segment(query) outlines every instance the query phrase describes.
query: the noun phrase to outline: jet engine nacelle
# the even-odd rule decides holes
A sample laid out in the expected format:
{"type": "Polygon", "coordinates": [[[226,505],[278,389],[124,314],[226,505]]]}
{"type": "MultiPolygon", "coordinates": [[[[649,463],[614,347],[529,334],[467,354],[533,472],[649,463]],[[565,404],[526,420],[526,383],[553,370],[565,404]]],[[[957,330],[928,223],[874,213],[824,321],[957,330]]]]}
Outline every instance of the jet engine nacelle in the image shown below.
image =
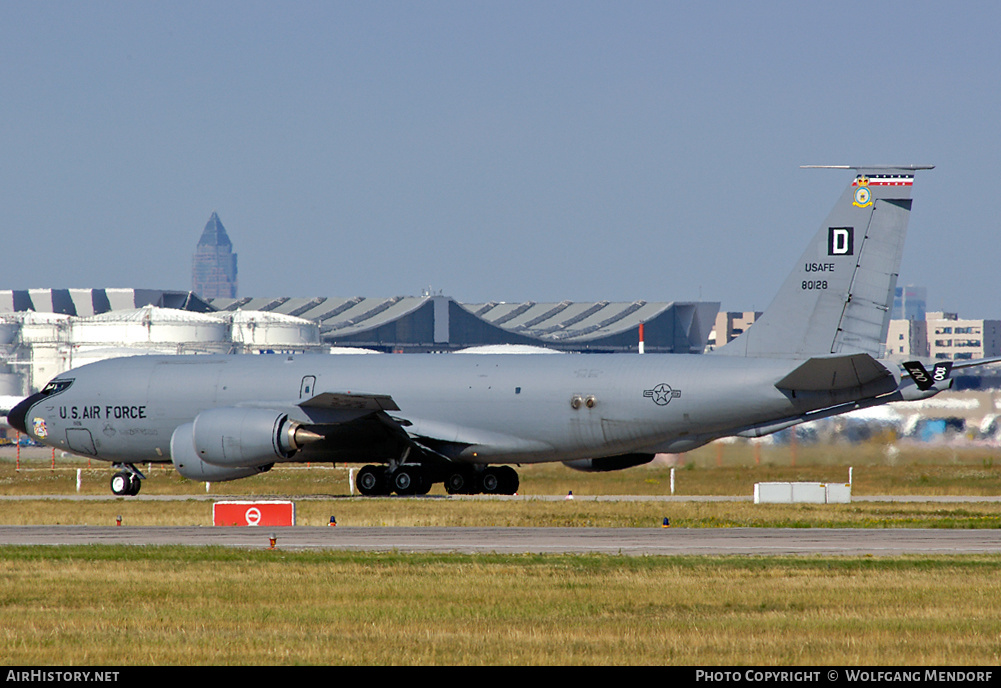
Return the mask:
{"type": "Polygon", "coordinates": [[[229,468],[212,465],[204,462],[196,453],[193,440],[193,423],[188,423],[177,427],[172,435],[170,444],[171,458],[174,467],[183,477],[201,482],[223,482],[247,477],[268,471],[273,464],[251,467],[229,468]]]}
{"type": "Polygon", "coordinates": [[[272,409],[232,407],[211,409],[198,413],[193,422],[193,443],[195,451],[200,459],[209,464],[228,468],[261,466],[291,458],[304,442],[322,438],[305,429],[298,423],[289,419],[287,414],[272,409]]]}
{"type": "Polygon", "coordinates": [[[636,453],[607,457],[562,462],[569,468],[585,472],[604,472],[620,470],[648,463],[654,458],[653,454],[636,453]]]}

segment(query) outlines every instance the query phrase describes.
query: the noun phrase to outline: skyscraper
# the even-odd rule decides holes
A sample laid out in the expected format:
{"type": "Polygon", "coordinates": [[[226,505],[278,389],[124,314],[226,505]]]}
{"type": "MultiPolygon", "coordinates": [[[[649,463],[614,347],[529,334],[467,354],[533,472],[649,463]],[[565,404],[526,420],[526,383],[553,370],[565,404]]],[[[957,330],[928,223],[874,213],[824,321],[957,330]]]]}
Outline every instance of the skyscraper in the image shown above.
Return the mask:
{"type": "Polygon", "coordinates": [[[216,212],[213,212],[202,234],[193,257],[192,278],[192,292],[203,298],[235,298],[237,294],[237,254],[233,253],[232,244],[216,212]]]}
{"type": "Polygon", "coordinates": [[[912,285],[908,285],[904,287],[896,287],[894,300],[891,312],[891,319],[920,320],[926,320],[926,310],[927,292],[926,288],[912,285]]]}

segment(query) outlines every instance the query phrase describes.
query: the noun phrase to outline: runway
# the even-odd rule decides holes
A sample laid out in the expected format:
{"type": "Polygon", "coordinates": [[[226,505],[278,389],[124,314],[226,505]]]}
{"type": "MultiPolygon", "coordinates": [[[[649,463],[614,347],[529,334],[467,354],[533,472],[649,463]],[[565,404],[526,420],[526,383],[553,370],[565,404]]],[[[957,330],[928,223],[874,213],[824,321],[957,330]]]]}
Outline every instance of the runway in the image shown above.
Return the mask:
{"type": "Polygon", "coordinates": [[[168,527],[0,526],[0,545],[167,545],[220,546],[268,550],[274,536],[276,550],[334,550],[465,553],[605,554],[639,556],[662,555],[830,555],[863,556],[996,554],[1001,552],[1001,530],[896,529],[650,528],[568,528],[324,527],[282,527],[274,528],[187,526],[168,527]]]}

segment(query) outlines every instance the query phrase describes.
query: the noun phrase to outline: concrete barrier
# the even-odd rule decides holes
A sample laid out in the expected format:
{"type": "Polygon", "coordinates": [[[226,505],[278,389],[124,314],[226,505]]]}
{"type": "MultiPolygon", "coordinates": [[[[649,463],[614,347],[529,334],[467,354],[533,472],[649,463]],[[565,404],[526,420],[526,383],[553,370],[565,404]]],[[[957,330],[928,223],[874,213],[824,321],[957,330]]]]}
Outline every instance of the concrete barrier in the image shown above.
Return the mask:
{"type": "Polygon", "coordinates": [[[851,503],[851,483],[776,482],[772,483],[757,483],[754,487],[754,503],[813,503],[818,504],[851,503]]]}

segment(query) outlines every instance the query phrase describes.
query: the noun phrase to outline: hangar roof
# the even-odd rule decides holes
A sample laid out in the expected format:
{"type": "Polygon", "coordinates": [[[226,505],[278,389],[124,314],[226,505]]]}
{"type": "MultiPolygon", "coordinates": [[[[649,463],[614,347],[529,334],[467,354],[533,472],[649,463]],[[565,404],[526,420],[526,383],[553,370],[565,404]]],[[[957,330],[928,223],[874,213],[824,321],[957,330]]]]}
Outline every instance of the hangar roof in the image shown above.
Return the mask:
{"type": "Polygon", "coordinates": [[[640,301],[628,302],[577,302],[564,301],[560,302],[544,302],[464,304],[474,315],[509,331],[543,339],[562,340],[600,337],[636,328],[641,323],[652,321],[670,307],[673,303],[640,301]]]}
{"type": "Polygon", "coordinates": [[[18,312],[25,311],[48,312],[84,317],[112,311],[135,309],[148,305],[199,312],[208,312],[215,310],[192,292],[125,288],[109,288],[105,289],[46,289],[0,290],[0,312],[18,312]]]}
{"type": "Polygon", "coordinates": [[[446,344],[450,348],[506,343],[536,345],[567,349],[628,350],[637,348],[639,324],[645,324],[648,351],[702,351],[720,304],[699,302],[577,302],[573,301],[463,304],[442,296],[381,298],[270,298],[210,299],[209,304],[223,312],[240,308],[284,313],[318,321],[323,339],[331,343],[387,347],[393,342],[401,346],[446,344]]]}
{"type": "Polygon", "coordinates": [[[319,297],[313,298],[245,298],[232,299],[216,298],[208,301],[218,311],[253,310],[291,315],[311,320],[318,323],[322,334],[335,333],[339,336],[349,335],[368,330],[402,318],[425,305],[428,300],[424,297],[402,297],[382,298],[374,297],[332,298],[319,297]]]}

